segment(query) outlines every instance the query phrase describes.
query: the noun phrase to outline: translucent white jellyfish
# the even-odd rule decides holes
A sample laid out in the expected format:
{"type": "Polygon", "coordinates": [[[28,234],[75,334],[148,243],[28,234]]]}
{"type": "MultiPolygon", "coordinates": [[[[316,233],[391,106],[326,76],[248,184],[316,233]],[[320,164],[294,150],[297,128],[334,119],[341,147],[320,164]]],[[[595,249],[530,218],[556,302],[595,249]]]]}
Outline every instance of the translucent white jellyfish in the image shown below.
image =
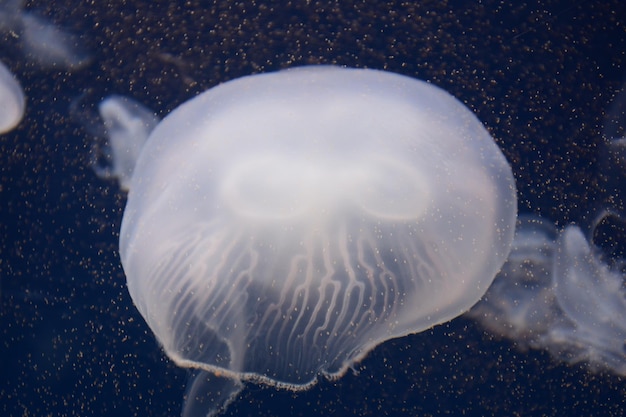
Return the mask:
{"type": "Polygon", "coordinates": [[[0,61],[0,134],[4,133],[11,130],[17,126],[23,117],[25,109],[25,98],[22,88],[17,80],[4,64],[0,61]]]}
{"type": "Polygon", "coordinates": [[[246,381],[297,390],[312,386],[319,376],[336,379],[383,341],[424,330],[464,313],[483,295],[507,256],[513,236],[516,216],[516,190],[510,166],[484,127],[468,108],[443,90],[422,81],[381,71],[327,67],[308,67],[246,77],[222,84],[181,105],[155,128],[141,153],[133,174],[120,234],[120,254],[132,299],[170,358],[178,365],[196,370],[188,388],[184,415],[213,415],[231,401],[246,381]]]}
{"type": "Polygon", "coordinates": [[[604,370],[626,376],[626,297],[624,277],[622,271],[608,266],[595,248],[591,246],[578,226],[570,225],[558,234],[553,226],[545,220],[523,218],[518,227],[509,258],[486,295],[468,314],[499,336],[511,338],[522,348],[546,349],[557,359],[570,363],[584,362],[593,370],[604,370]]]}
{"type": "Polygon", "coordinates": [[[22,33],[22,42],[24,50],[24,54],[31,60],[36,62],[43,67],[62,68],[75,70],[83,67],[91,61],[91,57],[84,51],[81,43],[78,37],[68,31],[57,26],[45,19],[32,13],[25,12],[21,15],[22,33]]]}
{"type": "Polygon", "coordinates": [[[144,145],[150,133],[160,120],[153,112],[134,100],[123,96],[113,95],[108,97],[100,103],[98,109],[105,128],[104,134],[105,142],[101,145],[96,147],[93,167],[97,175],[102,178],[116,178],[123,190],[128,190],[135,164],[144,145]]]}
{"type": "Polygon", "coordinates": [[[547,336],[553,343],[563,345],[557,354],[563,359],[569,362],[584,361],[595,367],[607,369],[618,374],[626,376],[626,290],[623,272],[610,269],[591,248],[579,227],[569,225],[559,237],[555,261],[554,278],[555,282],[554,289],[558,304],[572,325],[563,323],[553,328],[547,336]]]}
{"type": "Polygon", "coordinates": [[[24,2],[19,0],[0,1],[0,32],[10,32],[13,38],[18,40],[17,46],[25,58],[36,63],[45,68],[56,68],[74,70],[81,68],[91,62],[91,58],[84,50],[80,38],[51,22],[47,19],[32,12],[23,10],[24,2]]]}

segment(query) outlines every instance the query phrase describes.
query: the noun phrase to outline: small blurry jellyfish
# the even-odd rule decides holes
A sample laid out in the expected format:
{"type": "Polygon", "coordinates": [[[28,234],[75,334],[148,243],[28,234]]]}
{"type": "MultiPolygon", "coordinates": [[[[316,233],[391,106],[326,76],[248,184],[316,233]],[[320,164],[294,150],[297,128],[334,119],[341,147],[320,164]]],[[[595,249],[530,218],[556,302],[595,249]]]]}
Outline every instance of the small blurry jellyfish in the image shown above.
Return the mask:
{"type": "Polygon", "coordinates": [[[82,68],[91,62],[91,58],[83,49],[78,37],[40,17],[32,13],[23,13],[21,21],[23,26],[22,36],[22,40],[24,48],[24,54],[31,60],[36,62],[43,67],[60,68],[74,70],[82,68]]]}
{"type": "Polygon", "coordinates": [[[59,27],[33,12],[23,10],[24,2],[20,0],[10,0],[0,3],[0,31],[12,33],[23,56],[28,60],[36,63],[43,68],[54,68],[72,70],[80,69],[92,61],[90,57],[84,50],[79,38],[68,31],[59,27]]]}
{"type": "Polygon", "coordinates": [[[22,88],[14,76],[4,64],[0,61],[0,134],[8,132],[17,126],[23,117],[25,109],[25,100],[22,88]]]}
{"type": "MultiPolygon", "coordinates": [[[[180,366],[193,369],[183,412],[185,416],[214,415],[224,408],[248,381],[296,390],[309,388],[319,377],[338,378],[375,347],[389,339],[419,332],[463,314],[484,294],[509,253],[516,219],[516,189],[510,166],[486,129],[468,108],[445,91],[425,82],[383,71],[316,66],[251,76],[224,83],[180,105],[154,129],[140,154],[132,176],[120,234],[120,255],[132,299],[169,357],[180,366]]],[[[114,164],[120,153],[112,152],[114,164]]]]}
{"type": "Polygon", "coordinates": [[[160,120],[152,111],[136,101],[127,97],[115,95],[111,95],[102,101],[98,107],[99,113],[104,125],[103,137],[96,138],[96,140],[104,139],[103,143],[94,147],[93,169],[100,178],[114,178],[118,180],[120,186],[123,190],[128,191],[135,164],[142,149],[151,132],[160,120]]]}
{"type": "Polygon", "coordinates": [[[559,232],[546,220],[521,216],[509,258],[484,297],[468,314],[496,335],[512,339],[523,349],[529,348],[546,349],[557,359],[569,363],[586,363],[591,370],[609,371],[626,377],[626,298],[623,270],[613,267],[603,260],[599,250],[590,244],[578,226],[572,224],[559,232]]]}

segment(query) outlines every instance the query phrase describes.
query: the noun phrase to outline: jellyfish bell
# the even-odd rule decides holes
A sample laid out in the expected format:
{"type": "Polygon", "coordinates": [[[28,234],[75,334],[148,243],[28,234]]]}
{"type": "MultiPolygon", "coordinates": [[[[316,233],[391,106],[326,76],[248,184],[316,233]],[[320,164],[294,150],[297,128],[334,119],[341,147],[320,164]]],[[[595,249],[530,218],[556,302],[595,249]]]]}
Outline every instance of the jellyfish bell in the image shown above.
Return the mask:
{"type": "Polygon", "coordinates": [[[17,126],[23,117],[25,109],[25,100],[24,93],[20,84],[6,66],[0,61],[0,134],[8,132],[17,126]]]}
{"type": "Polygon", "coordinates": [[[511,168],[490,135],[468,108],[443,90],[421,81],[383,71],[323,67],[307,67],[247,77],[224,83],[183,104],[157,125],[141,152],[129,184],[130,189],[120,234],[120,253],[131,297],[169,357],[181,366],[195,369],[185,406],[185,415],[212,415],[230,401],[246,380],[291,389],[306,389],[321,375],[335,379],[383,341],[428,329],[464,313],[484,294],[509,253],[516,219],[516,191],[511,168]]]}

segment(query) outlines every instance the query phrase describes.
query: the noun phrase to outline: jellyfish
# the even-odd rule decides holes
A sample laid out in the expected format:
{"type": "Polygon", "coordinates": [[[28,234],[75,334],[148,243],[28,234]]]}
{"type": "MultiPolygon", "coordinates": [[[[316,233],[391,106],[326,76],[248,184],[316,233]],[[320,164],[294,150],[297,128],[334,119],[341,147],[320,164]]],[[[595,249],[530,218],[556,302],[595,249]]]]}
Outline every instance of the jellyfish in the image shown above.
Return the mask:
{"type": "Polygon", "coordinates": [[[105,143],[95,149],[94,154],[93,169],[100,178],[113,178],[117,179],[122,190],[128,190],[135,163],[150,133],[158,123],[159,119],[152,111],[133,99],[117,95],[111,95],[102,101],[98,107],[99,115],[103,122],[105,143]]]}
{"type": "Polygon", "coordinates": [[[592,248],[579,227],[570,225],[563,230],[557,242],[557,250],[555,260],[554,278],[555,282],[554,289],[558,304],[573,325],[561,324],[552,328],[548,336],[557,344],[562,342],[565,346],[557,353],[569,362],[585,361],[594,369],[605,369],[620,375],[626,376],[626,296],[624,276],[621,271],[611,269],[592,248]]]}
{"type": "Polygon", "coordinates": [[[70,117],[74,122],[82,127],[91,137],[91,167],[99,178],[116,180],[123,191],[127,191],[136,161],[149,135],[160,120],[154,112],[139,102],[129,97],[113,94],[104,99],[96,106],[90,104],[87,98],[93,91],[86,91],[72,101],[68,109],[70,117]]]}
{"type": "Polygon", "coordinates": [[[69,70],[81,69],[91,62],[91,58],[85,51],[80,39],[75,35],[33,12],[23,10],[24,6],[24,0],[7,0],[0,3],[0,32],[10,32],[17,42],[9,46],[17,48],[25,58],[44,68],[57,68],[69,70]]]}
{"type": "Polygon", "coordinates": [[[8,132],[17,126],[22,119],[25,109],[25,100],[22,88],[14,76],[4,64],[0,61],[0,101],[2,110],[0,113],[0,134],[8,132]]]}
{"type": "Polygon", "coordinates": [[[45,68],[61,68],[69,70],[81,69],[91,62],[91,58],[84,49],[79,37],[62,28],[58,27],[45,19],[33,13],[26,12],[21,15],[21,21],[23,34],[22,39],[25,56],[45,68]]]}
{"type": "Polygon", "coordinates": [[[128,185],[129,191],[121,227],[119,249],[130,295],[167,355],[179,366],[192,369],[183,415],[213,415],[223,409],[248,382],[295,390],[308,388],[321,377],[338,378],[382,342],[425,330],[461,315],[480,299],[507,257],[513,237],[516,215],[516,190],[511,168],[489,133],[471,111],[451,95],[429,83],[384,71],[313,66],[245,77],[219,85],[179,106],[157,125],[141,151],[128,185]]]}
{"type": "MultiPolygon", "coordinates": [[[[521,349],[546,349],[555,359],[568,363],[583,363],[592,371],[608,371],[626,377],[626,294],[621,261],[610,266],[599,249],[591,244],[579,226],[572,224],[559,231],[549,220],[521,215],[509,258],[484,297],[468,314],[496,335],[514,340],[521,349]]],[[[611,214],[607,211],[601,214],[594,224],[598,224],[611,214]]]]}

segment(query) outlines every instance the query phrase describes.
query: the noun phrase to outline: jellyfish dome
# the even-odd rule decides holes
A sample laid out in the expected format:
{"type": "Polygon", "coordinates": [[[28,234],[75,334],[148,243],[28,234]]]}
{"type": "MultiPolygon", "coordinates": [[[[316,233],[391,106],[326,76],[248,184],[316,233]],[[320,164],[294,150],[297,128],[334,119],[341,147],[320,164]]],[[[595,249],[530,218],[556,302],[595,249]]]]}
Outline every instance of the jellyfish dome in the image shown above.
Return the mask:
{"type": "Polygon", "coordinates": [[[22,119],[25,109],[25,102],[24,93],[20,84],[6,66],[0,61],[0,134],[8,132],[17,126],[22,119]]]}
{"type": "Polygon", "coordinates": [[[383,71],[317,66],[251,76],[224,83],[184,103],[158,124],[144,147],[134,169],[120,235],[120,253],[131,297],[169,357],[179,365],[199,370],[189,388],[185,414],[210,414],[226,403],[239,388],[242,380],[295,389],[310,387],[319,376],[338,377],[380,343],[446,322],[468,310],[485,292],[509,253],[516,221],[516,188],[509,164],[485,128],[468,108],[449,94],[428,83],[383,71]]]}

